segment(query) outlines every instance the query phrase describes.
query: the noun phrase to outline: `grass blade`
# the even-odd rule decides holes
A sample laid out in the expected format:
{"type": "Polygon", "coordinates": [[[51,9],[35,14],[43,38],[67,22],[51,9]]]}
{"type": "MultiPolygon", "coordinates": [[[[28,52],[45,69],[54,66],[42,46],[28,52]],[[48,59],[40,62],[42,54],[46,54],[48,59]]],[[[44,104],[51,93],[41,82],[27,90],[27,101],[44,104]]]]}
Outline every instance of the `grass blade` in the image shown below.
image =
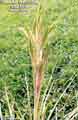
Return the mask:
{"type": "Polygon", "coordinates": [[[70,79],[71,80],[61,95],[57,101],[53,108],[50,112],[49,116],[48,116],[47,120],[50,120],[51,116],[53,113],[57,105],[61,99],[64,95],[66,91],[70,86],[72,83],[74,79],[73,75],[70,79]]]}

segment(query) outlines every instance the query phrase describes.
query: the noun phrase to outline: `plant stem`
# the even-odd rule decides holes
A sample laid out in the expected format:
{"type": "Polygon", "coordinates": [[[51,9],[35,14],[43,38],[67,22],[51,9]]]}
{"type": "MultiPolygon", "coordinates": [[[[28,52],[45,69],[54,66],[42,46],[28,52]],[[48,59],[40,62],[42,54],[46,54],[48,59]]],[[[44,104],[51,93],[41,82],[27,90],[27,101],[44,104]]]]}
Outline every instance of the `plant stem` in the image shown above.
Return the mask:
{"type": "Polygon", "coordinates": [[[35,78],[35,82],[34,95],[34,120],[38,120],[38,119],[39,105],[40,93],[41,87],[42,75],[42,71],[39,67],[36,71],[35,78]]]}

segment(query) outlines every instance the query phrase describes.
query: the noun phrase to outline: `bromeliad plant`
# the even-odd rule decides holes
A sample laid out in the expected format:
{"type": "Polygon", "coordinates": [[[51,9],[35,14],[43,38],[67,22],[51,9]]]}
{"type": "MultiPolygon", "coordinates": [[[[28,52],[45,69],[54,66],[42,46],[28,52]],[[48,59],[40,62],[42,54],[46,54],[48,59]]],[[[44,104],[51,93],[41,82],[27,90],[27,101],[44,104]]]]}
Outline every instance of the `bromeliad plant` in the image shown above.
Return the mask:
{"type": "Polygon", "coordinates": [[[42,81],[44,77],[44,68],[47,61],[47,48],[46,48],[48,41],[47,41],[49,36],[52,29],[52,26],[49,27],[48,26],[46,30],[44,27],[43,22],[40,12],[41,8],[39,8],[38,11],[37,16],[31,29],[27,28],[20,27],[19,30],[22,30],[20,31],[24,32],[25,35],[28,40],[29,46],[29,50],[31,58],[32,65],[33,71],[34,88],[34,120],[39,120],[40,104],[40,95],[42,83],[42,81]]]}

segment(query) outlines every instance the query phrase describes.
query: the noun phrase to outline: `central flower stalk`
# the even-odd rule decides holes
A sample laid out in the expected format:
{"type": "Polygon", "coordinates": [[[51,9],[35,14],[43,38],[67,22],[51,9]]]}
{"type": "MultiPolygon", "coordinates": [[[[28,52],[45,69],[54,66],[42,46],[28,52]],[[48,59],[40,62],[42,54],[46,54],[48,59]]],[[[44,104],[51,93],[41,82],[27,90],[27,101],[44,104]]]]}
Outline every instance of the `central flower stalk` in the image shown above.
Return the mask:
{"type": "Polygon", "coordinates": [[[35,22],[32,28],[33,29],[25,28],[27,29],[21,28],[19,29],[22,31],[23,31],[27,39],[28,39],[29,51],[31,57],[31,61],[33,70],[33,74],[34,86],[34,120],[39,120],[40,104],[40,96],[42,81],[44,77],[44,66],[46,62],[46,50],[48,49],[45,49],[47,44],[47,39],[52,29],[52,26],[48,27],[50,28],[46,27],[49,28],[45,30],[43,24],[42,20],[40,16],[39,15],[35,22]]]}

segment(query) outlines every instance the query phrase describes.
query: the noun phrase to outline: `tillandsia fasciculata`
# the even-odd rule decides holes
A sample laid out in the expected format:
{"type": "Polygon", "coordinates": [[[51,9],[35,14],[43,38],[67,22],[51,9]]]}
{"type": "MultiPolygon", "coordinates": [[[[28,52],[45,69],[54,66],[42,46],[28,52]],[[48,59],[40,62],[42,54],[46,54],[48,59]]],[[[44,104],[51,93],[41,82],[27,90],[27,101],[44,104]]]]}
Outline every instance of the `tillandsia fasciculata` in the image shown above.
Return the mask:
{"type": "Polygon", "coordinates": [[[28,40],[29,46],[29,50],[31,58],[31,60],[33,71],[34,88],[34,120],[39,120],[39,116],[40,104],[39,99],[40,101],[40,94],[42,83],[42,81],[44,77],[44,68],[47,61],[47,47],[46,47],[48,42],[48,38],[52,30],[52,26],[51,25],[46,28],[48,29],[45,29],[45,26],[44,26],[42,17],[40,13],[41,13],[40,10],[41,12],[41,7],[38,8],[37,16],[35,18],[34,23],[31,28],[29,28],[19,27],[19,30],[23,32],[24,32],[25,35],[28,40]]]}

